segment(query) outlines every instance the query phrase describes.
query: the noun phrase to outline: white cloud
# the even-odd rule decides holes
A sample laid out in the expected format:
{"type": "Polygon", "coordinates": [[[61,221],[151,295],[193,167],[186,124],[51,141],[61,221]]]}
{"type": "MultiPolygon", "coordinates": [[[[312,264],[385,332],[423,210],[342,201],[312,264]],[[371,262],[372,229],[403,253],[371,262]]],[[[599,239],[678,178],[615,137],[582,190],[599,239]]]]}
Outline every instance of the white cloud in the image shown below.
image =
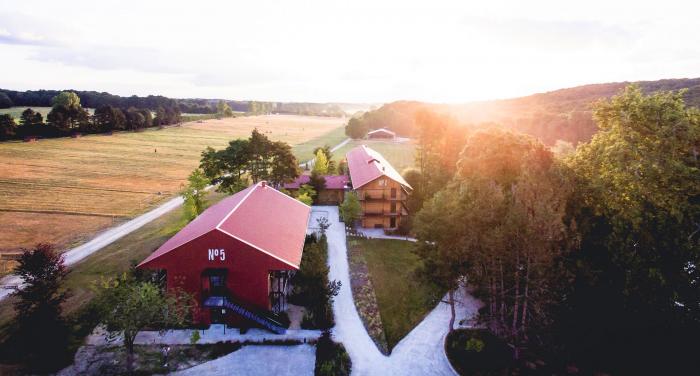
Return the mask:
{"type": "Polygon", "coordinates": [[[249,1],[227,2],[117,1],[23,2],[4,0],[0,14],[0,71],[13,73],[0,75],[0,87],[17,89],[38,88],[78,88],[105,91],[126,95],[161,94],[170,96],[299,101],[382,101],[409,99],[452,102],[514,96],[586,83],[676,77],[700,76],[700,35],[696,31],[695,16],[700,7],[694,3],[668,0],[661,7],[630,1],[590,1],[583,3],[552,1],[426,2],[326,1],[249,1]]]}

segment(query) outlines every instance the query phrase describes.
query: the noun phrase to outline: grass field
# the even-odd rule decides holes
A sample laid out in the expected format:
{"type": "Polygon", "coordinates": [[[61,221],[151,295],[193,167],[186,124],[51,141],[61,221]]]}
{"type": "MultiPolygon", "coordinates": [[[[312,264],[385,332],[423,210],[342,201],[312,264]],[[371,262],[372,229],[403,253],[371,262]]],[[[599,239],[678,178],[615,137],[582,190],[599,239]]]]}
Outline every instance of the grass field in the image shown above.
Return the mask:
{"type": "Polygon", "coordinates": [[[414,244],[403,240],[369,239],[357,239],[357,244],[366,262],[379,309],[384,330],[389,349],[391,349],[420,322],[435,306],[444,293],[429,285],[418,281],[414,273],[421,264],[419,259],[412,251],[414,244]]]}
{"type": "Polygon", "coordinates": [[[334,160],[340,160],[345,158],[345,154],[353,147],[364,144],[382,154],[392,165],[400,174],[407,168],[415,166],[415,160],[414,156],[415,150],[415,144],[411,141],[401,142],[403,143],[373,140],[354,140],[349,143],[335,152],[334,153],[334,160]]]}
{"type": "Polygon", "coordinates": [[[0,143],[0,220],[4,230],[0,236],[0,252],[32,245],[39,241],[52,242],[63,248],[114,223],[137,215],[176,194],[190,172],[198,166],[201,152],[208,146],[223,148],[233,139],[247,137],[255,127],[273,140],[283,140],[293,145],[295,154],[301,158],[310,158],[313,147],[335,142],[340,136],[344,120],[339,118],[311,117],[284,115],[230,118],[191,123],[182,126],[148,130],[141,132],[123,132],[112,135],[89,135],[78,139],[66,138],[41,140],[33,143],[17,142],[0,143]]]}

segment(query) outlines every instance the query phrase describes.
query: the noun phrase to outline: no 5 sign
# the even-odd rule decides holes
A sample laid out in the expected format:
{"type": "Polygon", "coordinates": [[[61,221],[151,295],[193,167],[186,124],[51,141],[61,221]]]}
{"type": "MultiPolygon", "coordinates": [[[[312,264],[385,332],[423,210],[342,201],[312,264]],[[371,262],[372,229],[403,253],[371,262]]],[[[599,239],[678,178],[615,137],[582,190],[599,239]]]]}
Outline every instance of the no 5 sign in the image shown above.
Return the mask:
{"type": "Polygon", "coordinates": [[[225,259],[225,250],[223,249],[208,249],[208,260],[210,261],[214,261],[215,259],[219,259],[220,261],[224,261],[225,259]]]}

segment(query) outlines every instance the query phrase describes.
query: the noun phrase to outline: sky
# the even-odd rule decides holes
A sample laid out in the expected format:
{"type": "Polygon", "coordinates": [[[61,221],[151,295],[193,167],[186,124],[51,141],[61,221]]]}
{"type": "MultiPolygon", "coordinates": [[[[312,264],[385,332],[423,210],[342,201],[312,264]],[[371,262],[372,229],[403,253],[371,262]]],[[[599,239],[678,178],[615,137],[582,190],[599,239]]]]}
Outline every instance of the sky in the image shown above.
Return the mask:
{"type": "Polygon", "coordinates": [[[245,100],[380,103],[403,99],[447,103],[514,97],[591,83],[700,77],[700,1],[595,1],[379,1],[350,0],[300,1],[287,0],[199,1],[146,0],[136,1],[65,1],[0,0],[0,88],[17,90],[40,89],[66,89],[106,91],[118,95],[161,95],[180,98],[219,98],[245,100]]]}

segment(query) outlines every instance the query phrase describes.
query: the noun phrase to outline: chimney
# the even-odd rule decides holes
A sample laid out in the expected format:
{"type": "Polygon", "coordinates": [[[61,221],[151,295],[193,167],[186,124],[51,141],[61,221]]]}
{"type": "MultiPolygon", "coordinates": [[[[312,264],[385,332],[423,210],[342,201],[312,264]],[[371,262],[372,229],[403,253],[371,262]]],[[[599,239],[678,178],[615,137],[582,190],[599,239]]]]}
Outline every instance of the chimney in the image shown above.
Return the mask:
{"type": "Polygon", "coordinates": [[[267,182],[266,181],[262,181],[261,184],[261,185],[264,189],[267,185],[267,182]]]}

